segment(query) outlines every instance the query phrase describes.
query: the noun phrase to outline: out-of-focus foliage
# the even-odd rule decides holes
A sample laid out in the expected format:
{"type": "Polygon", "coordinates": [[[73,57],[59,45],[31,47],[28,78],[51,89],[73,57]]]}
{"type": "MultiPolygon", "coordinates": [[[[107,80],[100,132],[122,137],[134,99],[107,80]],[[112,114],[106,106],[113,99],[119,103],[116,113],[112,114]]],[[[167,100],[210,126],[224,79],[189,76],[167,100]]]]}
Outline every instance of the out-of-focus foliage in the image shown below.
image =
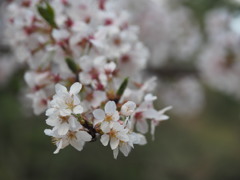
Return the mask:
{"type": "MultiPolygon", "coordinates": [[[[211,89],[205,88],[206,96],[206,102],[203,111],[195,117],[188,117],[188,115],[181,117],[172,115],[170,120],[162,124],[158,129],[154,143],[150,142],[152,138],[148,137],[149,145],[142,147],[136,147],[135,152],[130,154],[128,158],[121,156],[116,161],[112,157],[112,151],[95,143],[87,145],[81,153],[72,148],[68,148],[57,155],[53,155],[54,145],[49,144],[49,138],[43,134],[43,130],[47,127],[43,121],[44,117],[37,117],[32,115],[32,111],[21,101],[22,97],[21,92],[24,85],[22,78],[23,74],[21,68],[13,75],[8,84],[0,89],[0,179],[7,180],[50,180],[57,179],[62,180],[69,179],[73,180],[82,179],[86,180],[97,179],[113,179],[117,180],[124,179],[134,179],[143,180],[147,179],[158,180],[240,180],[240,158],[239,154],[240,150],[240,133],[239,129],[240,125],[240,103],[232,97],[223,94],[211,89]]],[[[192,9],[194,13],[201,23],[206,12],[213,7],[222,6],[228,6],[233,9],[237,8],[222,0],[184,0],[183,3],[192,9]]]]}

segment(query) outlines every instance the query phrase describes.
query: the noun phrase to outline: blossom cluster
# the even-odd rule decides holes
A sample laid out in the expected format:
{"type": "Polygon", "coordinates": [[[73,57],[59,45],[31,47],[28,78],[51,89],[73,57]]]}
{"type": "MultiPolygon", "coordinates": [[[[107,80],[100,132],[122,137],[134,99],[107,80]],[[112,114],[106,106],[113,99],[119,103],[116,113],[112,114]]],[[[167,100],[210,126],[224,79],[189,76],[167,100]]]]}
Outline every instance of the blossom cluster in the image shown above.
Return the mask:
{"type": "Polygon", "coordinates": [[[57,147],[54,153],[58,152],[69,144],[81,152],[86,142],[93,142],[99,139],[104,146],[110,145],[116,159],[120,150],[126,157],[135,144],[142,145],[146,144],[145,134],[150,130],[153,137],[156,125],[170,117],[164,113],[172,107],[165,108],[159,111],[154,108],[154,101],[158,98],[151,93],[156,85],[156,77],[143,81],[140,73],[145,67],[149,54],[147,49],[138,39],[138,27],[130,24],[130,14],[119,7],[118,1],[112,0],[53,0],[49,1],[41,0],[23,0],[11,3],[7,5],[7,18],[8,23],[6,33],[17,58],[20,62],[27,64],[29,68],[24,77],[29,89],[28,97],[32,100],[34,113],[38,115],[45,112],[47,118],[46,122],[51,128],[45,130],[45,134],[52,137],[54,143],[57,147]]]}
{"type": "Polygon", "coordinates": [[[191,60],[197,54],[198,50],[202,43],[202,36],[199,25],[193,15],[190,8],[182,5],[182,1],[176,0],[151,0],[147,1],[143,0],[123,0],[122,4],[124,4],[126,8],[130,8],[134,12],[134,22],[140,26],[140,39],[146,44],[150,51],[150,56],[151,54],[149,65],[152,67],[162,67],[169,64],[172,64],[173,62],[181,64],[185,63],[191,60]]]}
{"type": "Polygon", "coordinates": [[[240,46],[239,42],[240,34],[240,17],[238,13],[233,13],[225,8],[219,8],[211,11],[206,15],[205,25],[205,29],[208,39],[199,57],[198,68],[201,73],[202,77],[208,85],[221,91],[239,98],[240,96],[240,84],[239,80],[240,70],[240,60],[239,62],[240,55],[239,50],[240,46]]]}

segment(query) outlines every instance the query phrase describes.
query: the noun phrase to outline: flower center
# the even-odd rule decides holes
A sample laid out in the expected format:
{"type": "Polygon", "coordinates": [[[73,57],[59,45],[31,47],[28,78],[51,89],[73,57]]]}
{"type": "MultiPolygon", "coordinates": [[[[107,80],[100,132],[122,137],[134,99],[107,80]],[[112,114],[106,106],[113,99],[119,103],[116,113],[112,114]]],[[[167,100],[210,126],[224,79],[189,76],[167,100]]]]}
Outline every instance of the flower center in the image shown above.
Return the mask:
{"type": "Polygon", "coordinates": [[[67,135],[70,140],[77,139],[76,134],[76,132],[70,131],[69,131],[67,135]]]}
{"type": "Polygon", "coordinates": [[[116,137],[117,132],[115,130],[111,130],[109,133],[109,136],[112,137],[116,137]]]}
{"type": "Polygon", "coordinates": [[[61,122],[62,123],[68,122],[69,118],[69,116],[60,116],[61,122]]]}
{"type": "Polygon", "coordinates": [[[109,122],[112,121],[113,117],[112,119],[112,115],[106,115],[105,120],[105,121],[109,122]]]}

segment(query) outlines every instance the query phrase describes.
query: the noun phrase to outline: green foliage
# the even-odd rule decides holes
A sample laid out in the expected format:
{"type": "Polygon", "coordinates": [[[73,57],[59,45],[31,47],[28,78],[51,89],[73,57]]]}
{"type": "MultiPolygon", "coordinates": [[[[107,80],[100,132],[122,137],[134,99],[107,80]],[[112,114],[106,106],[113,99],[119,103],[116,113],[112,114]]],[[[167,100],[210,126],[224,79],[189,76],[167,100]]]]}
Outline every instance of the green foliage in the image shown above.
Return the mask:
{"type": "Polygon", "coordinates": [[[69,58],[66,58],[65,60],[70,70],[74,73],[78,73],[79,69],[79,68],[76,63],[75,63],[73,59],[69,58]]]}
{"type": "Polygon", "coordinates": [[[51,26],[55,28],[57,28],[57,25],[55,21],[55,14],[54,10],[51,6],[47,1],[43,1],[37,5],[37,9],[42,18],[51,26]]]}
{"type": "Polygon", "coordinates": [[[120,97],[122,96],[124,92],[127,87],[128,83],[128,78],[125,78],[117,91],[117,96],[120,97]]]}

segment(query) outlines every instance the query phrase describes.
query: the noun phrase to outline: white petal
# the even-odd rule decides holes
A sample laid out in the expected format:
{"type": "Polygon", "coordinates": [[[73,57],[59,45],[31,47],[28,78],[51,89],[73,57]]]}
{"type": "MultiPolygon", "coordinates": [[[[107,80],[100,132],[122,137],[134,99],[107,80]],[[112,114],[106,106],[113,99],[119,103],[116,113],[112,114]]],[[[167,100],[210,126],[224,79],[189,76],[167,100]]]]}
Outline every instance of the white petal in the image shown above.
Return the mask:
{"type": "Polygon", "coordinates": [[[79,151],[81,151],[83,149],[84,143],[84,142],[73,140],[71,141],[70,142],[70,143],[73,147],[79,151]]]}
{"type": "Polygon", "coordinates": [[[120,148],[121,152],[123,153],[125,157],[127,157],[131,150],[131,147],[126,143],[124,143],[120,148]]]}
{"type": "Polygon", "coordinates": [[[126,116],[128,116],[132,115],[136,107],[136,104],[134,102],[130,101],[129,101],[123,105],[121,109],[121,113],[126,116]]]}
{"type": "Polygon", "coordinates": [[[60,153],[59,152],[62,147],[63,141],[62,139],[56,143],[57,147],[57,148],[54,152],[54,154],[60,153]]]}
{"type": "Polygon", "coordinates": [[[70,92],[69,90],[70,95],[75,95],[79,93],[82,87],[82,86],[83,85],[78,82],[74,83],[70,88],[70,92]]]}
{"type": "Polygon", "coordinates": [[[90,74],[83,72],[82,71],[79,75],[79,78],[82,84],[87,85],[91,83],[92,79],[90,75],[90,74]]]}
{"type": "Polygon", "coordinates": [[[55,112],[55,108],[51,108],[47,109],[47,110],[45,114],[46,116],[50,116],[51,115],[55,112]]]}
{"type": "Polygon", "coordinates": [[[76,106],[73,110],[73,113],[76,114],[81,114],[83,111],[83,107],[80,105],[76,106]]]}
{"type": "Polygon", "coordinates": [[[112,120],[114,121],[118,121],[119,119],[119,112],[117,111],[115,111],[112,116],[112,120]]]}
{"type": "Polygon", "coordinates": [[[69,129],[69,125],[66,123],[61,124],[58,128],[58,134],[61,135],[66,135],[69,129]]]}
{"type": "Polygon", "coordinates": [[[59,112],[61,116],[70,116],[72,112],[70,109],[61,109],[59,112]]]}
{"type": "Polygon", "coordinates": [[[108,101],[106,105],[105,106],[105,110],[106,114],[111,114],[115,113],[116,109],[116,105],[114,101],[108,101]]]}
{"type": "Polygon", "coordinates": [[[152,120],[151,125],[151,130],[152,140],[156,139],[155,138],[155,124],[152,120]]]}
{"type": "Polygon", "coordinates": [[[112,150],[117,148],[119,144],[119,139],[115,138],[116,137],[111,137],[110,144],[112,150]]]}
{"type": "Polygon", "coordinates": [[[74,95],[73,98],[73,104],[75,105],[79,105],[80,103],[80,98],[79,100],[78,96],[74,95]]]}
{"type": "Polygon", "coordinates": [[[56,94],[67,93],[67,88],[64,86],[60,84],[56,84],[55,87],[56,94]]]}
{"type": "Polygon", "coordinates": [[[83,141],[88,142],[92,140],[92,136],[88,133],[84,131],[79,131],[79,133],[78,131],[76,135],[79,140],[83,141]]]}
{"type": "Polygon", "coordinates": [[[97,109],[93,111],[93,115],[95,119],[103,121],[105,118],[105,112],[101,109],[97,109]]]}
{"type": "Polygon", "coordinates": [[[172,106],[169,106],[159,111],[159,113],[165,113],[167,111],[172,109],[172,106]]]}
{"type": "Polygon", "coordinates": [[[106,146],[107,146],[107,145],[109,141],[109,135],[105,134],[102,135],[100,140],[103,145],[106,146]]]}
{"type": "Polygon", "coordinates": [[[110,132],[110,124],[108,122],[104,121],[103,121],[101,125],[101,130],[106,133],[110,132]]]}
{"type": "Polygon", "coordinates": [[[53,136],[53,131],[50,129],[45,129],[44,131],[45,135],[49,136],[53,136]]]}
{"type": "Polygon", "coordinates": [[[74,129],[75,127],[76,129],[76,126],[77,122],[75,117],[71,116],[70,118],[69,116],[68,122],[70,127],[74,129]]]}
{"type": "Polygon", "coordinates": [[[118,139],[120,139],[120,140],[125,142],[129,141],[129,138],[127,134],[126,133],[122,133],[120,131],[117,135],[118,139]]]}
{"type": "Polygon", "coordinates": [[[50,117],[46,120],[46,124],[50,126],[55,126],[59,124],[59,119],[56,117],[50,117]]]}
{"type": "Polygon", "coordinates": [[[148,124],[146,120],[140,120],[142,121],[137,121],[136,125],[136,129],[140,132],[144,134],[148,132],[148,124]]]}
{"type": "Polygon", "coordinates": [[[144,101],[152,102],[153,101],[157,99],[157,97],[152,95],[153,94],[148,94],[144,97],[144,101]]]}
{"type": "Polygon", "coordinates": [[[118,153],[119,153],[119,149],[117,148],[113,150],[113,154],[115,159],[117,159],[118,153]]]}

